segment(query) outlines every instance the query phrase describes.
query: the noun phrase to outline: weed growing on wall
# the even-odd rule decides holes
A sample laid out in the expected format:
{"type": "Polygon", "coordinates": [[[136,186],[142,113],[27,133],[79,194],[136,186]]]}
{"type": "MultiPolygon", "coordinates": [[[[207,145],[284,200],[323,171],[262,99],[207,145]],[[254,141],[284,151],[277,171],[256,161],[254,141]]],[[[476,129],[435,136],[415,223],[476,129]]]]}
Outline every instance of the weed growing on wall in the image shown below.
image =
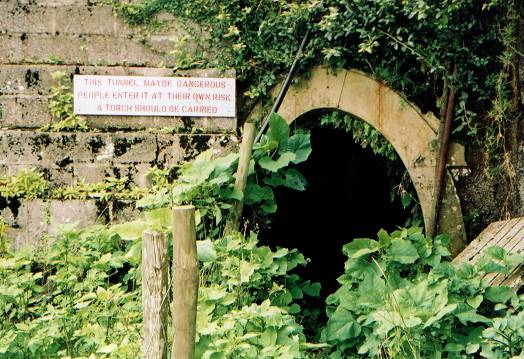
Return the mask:
{"type": "Polygon", "coordinates": [[[56,84],[52,87],[51,87],[48,104],[48,108],[52,117],[52,123],[43,127],[42,130],[47,131],[59,132],[60,131],[86,131],[89,129],[85,121],[82,117],[75,115],[73,109],[73,97],[71,80],[65,72],[60,71],[52,72],[52,77],[56,84]]]}

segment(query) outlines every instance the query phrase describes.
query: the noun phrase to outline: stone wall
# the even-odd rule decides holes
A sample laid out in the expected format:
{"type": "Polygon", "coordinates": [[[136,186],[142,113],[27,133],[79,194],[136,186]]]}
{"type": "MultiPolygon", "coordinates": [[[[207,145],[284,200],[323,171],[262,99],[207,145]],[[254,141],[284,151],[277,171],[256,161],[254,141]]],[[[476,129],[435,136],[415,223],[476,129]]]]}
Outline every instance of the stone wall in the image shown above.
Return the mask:
{"type": "MultiPolygon", "coordinates": [[[[146,33],[128,26],[114,14],[110,6],[97,4],[92,1],[50,0],[8,0],[0,3],[0,101],[0,176],[13,175],[26,168],[38,168],[54,186],[72,185],[80,181],[91,183],[103,181],[105,177],[127,177],[133,183],[140,186],[148,186],[145,175],[151,166],[166,168],[192,158],[202,150],[213,148],[218,152],[236,146],[236,118],[197,118],[102,116],[86,116],[86,121],[91,130],[87,132],[46,132],[39,129],[52,121],[48,106],[48,95],[53,84],[52,75],[54,71],[63,71],[72,78],[74,74],[105,75],[234,77],[234,73],[209,70],[172,71],[177,59],[172,53],[176,41],[187,34],[181,22],[171,16],[161,15],[166,26],[154,33],[146,33]]],[[[0,200],[0,212],[10,227],[9,232],[16,248],[37,244],[40,237],[58,224],[77,221],[82,225],[123,221],[137,216],[132,203],[112,203],[106,208],[97,200],[79,201],[13,201],[0,200]]],[[[196,45],[189,43],[187,48],[190,52],[196,45]]]]}

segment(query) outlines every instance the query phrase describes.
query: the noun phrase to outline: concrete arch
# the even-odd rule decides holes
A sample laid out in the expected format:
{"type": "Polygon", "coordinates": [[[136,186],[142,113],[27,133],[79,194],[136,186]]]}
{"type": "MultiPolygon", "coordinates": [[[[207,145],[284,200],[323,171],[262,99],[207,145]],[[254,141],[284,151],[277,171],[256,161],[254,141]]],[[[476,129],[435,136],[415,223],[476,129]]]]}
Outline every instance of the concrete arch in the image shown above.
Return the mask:
{"type": "MultiPolygon", "coordinates": [[[[291,87],[285,97],[278,113],[291,123],[308,112],[321,109],[332,109],[346,112],[363,120],[381,132],[394,147],[405,166],[417,191],[426,225],[432,216],[435,173],[438,151],[438,119],[432,114],[422,114],[420,110],[384,84],[363,73],[353,70],[341,70],[335,71],[322,67],[316,67],[311,71],[310,75],[291,87]]],[[[456,255],[465,246],[466,238],[460,203],[452,178],[448,172],[439,224],[440,232],[452,235],[451,252],[456,255]]],[[[257,107],[249,117],[261,116],[261,107],[257,107]]],[[[275,92],[281,87],[276,85],[275,92]]]]}

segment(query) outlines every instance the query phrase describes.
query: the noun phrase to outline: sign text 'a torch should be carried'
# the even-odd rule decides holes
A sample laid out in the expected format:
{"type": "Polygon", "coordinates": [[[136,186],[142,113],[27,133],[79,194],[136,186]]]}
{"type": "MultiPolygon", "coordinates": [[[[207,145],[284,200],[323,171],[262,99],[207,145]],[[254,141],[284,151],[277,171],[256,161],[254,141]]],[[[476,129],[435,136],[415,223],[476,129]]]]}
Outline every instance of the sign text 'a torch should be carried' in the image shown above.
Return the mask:
{"type": "Polygon", "coordinates": [[[74,75],[74,110],[75,114],[92,115],[156,116],[224,117],[235,117],[235,78],[160,77],[119,76],[74,75]]]}

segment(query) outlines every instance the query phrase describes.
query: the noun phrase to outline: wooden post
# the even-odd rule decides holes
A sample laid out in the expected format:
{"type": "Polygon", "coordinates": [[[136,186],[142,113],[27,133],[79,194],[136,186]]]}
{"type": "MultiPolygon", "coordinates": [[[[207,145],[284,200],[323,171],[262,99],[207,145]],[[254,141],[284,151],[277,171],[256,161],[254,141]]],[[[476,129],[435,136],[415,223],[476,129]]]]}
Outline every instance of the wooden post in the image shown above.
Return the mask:
{"type": "Polygon", "coordinates": [[[167,359],[167,308],[169,301],[167,297],[168,285],[168,280],[167,239],[165,234],[156,232],[147,231],[142,234],[142,298],[144,317],[144,322],[143,357],[150,359],[167,359]]]}
{"type": "Polygon", "coordinates": [[[195,206],[181,206],[173,208],[172,214],[173,220],[173,281],[172,285],[173,291],[173,308],[172,316],[174,337],[171,354],[171,359],[193,359],[194,353],[196,329],[196,316],[198,293],[199,273],[198,269],[196,245],[195,212],[195,206]]]}
{"type": "MultiPolygon", "coordinates": [[[[255,124],[247,121],[244,125],[244,131],[240,149],[239,162],[235,182],[235,191],[243,194],[245,189],[249,170],[249,165],[251,158],[255,135],[255,124]]],[[[240,222],[243,210],[243,200],[238,200],[233,202],[230,214],[225,229],[224,233],[228,234],[239,229],[240,222]]]]}

